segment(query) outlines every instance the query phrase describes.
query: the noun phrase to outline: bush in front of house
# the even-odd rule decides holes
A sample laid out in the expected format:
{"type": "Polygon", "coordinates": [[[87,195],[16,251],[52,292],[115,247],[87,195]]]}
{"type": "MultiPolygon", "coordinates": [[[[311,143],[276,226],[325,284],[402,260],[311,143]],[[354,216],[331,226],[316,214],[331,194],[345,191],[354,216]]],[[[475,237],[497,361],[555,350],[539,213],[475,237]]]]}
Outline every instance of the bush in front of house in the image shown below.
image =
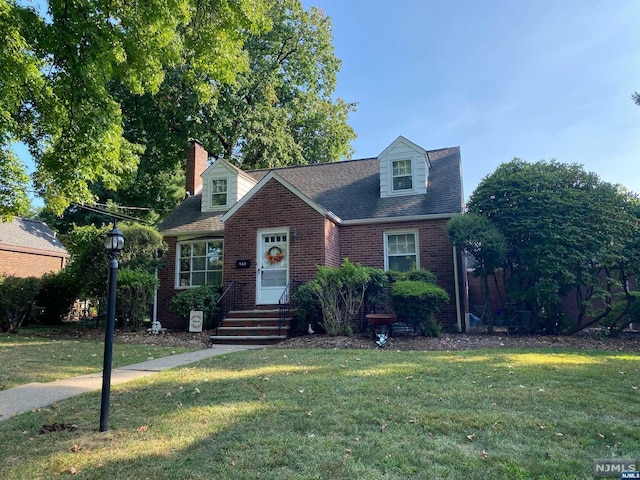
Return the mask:
{"type": "Polygon", "coordinates": [[[170,304],[170,311],[187,321],[192,310],[203,312],[205,328],[215,328],[219,321],[218,315],[217,302],[220,296],[219,287],[213,286],[201,286],[185,290],[173,297],[170,304]]]}
{"type": "Polygon", "coordinates": [[[292,321],[290,331],[292,335],[303,335],[308,333],[309,325],[315,333],[320,333],[324,332],[321,325],[323,319],[320,301],[314,290],[315,287],[310,283],[306,283],[299,287],[293,296],[295,307],[295,316],[292,321]]]}
{"type": "Polygon", "coordinates": [[[417,280],[410,280],[400,279],[391,284],[390,298],[392,307],[396,314],[398,321],[410,324],[419,334],[436,337],[440,335],[440,326],[435,323],[433,313],[439,311],[440,306],[449,301],[449,296],[445,290],[433,283],[417,280]]]}
{"type": "Polygon", "coordinates": [[[314,280],[307,283],[308,287],[318,300],[322,311],[322,320],[320,324],[329,336],[348,335],[353,335],[352,321],[359,311],[363,304],[366,290],[370,280],[370,269],[359,264],[354,264],[345,259],[339,268],[318,266],[318,271],[314,280]]]}
{"type": "Polygon", "coordinates": [[[131,329],[135,331],[142,325],[149,311],[152,304],[154,290],[158,284],[157,278],[152,274],[141,270],[124,268],[118,271],[117,276],[117,305],[121,322],[125,324],[131,329]]]}
{"type": "Polygon", "coordinates": [[[79,294],[80,289],[77,279],[66,269],[53,273],[49,273],[44,275],[41,280],[41,287],[36,298],[36,305],[42,308],[42,312],[38,318],[39,322],[46,325],[60,325],[68,315],[73,305],[79,294]]]}
{"type": "Polygon", "coordinates": [[[33,277],[24,278],[12,277],[0,278],[0,331],[4,333],[16,333],[20,327],[30,316],[36,301],[36,297],[40,289],[41,282],[39,278],[33,277]]]}

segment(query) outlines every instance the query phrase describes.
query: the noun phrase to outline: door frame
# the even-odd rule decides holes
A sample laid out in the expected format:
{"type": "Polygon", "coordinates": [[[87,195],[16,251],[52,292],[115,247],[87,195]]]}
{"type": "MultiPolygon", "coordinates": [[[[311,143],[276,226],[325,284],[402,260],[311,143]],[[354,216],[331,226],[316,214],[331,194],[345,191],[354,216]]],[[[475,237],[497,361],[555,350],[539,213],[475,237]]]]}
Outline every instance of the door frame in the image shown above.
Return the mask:
{"type": "Polygon", "coordinates": [[[290,275],[289,253],[291,241],[290,234],[290,226],[258,229],[256,233],[256,291],[256,305],[277,305],[279,299],[288,284],[290,275]],[[284,255],[284,268],[286,272],[285,277],[285,284],[281,287],[272,287],[269,291],[269,287],[262,287],[262,273],[267,261],[265,257],[266,252],[264,251],[263,236],[271,234],[276,234],[286,235],[286,245],[284,255]],[[272,293],[272,296],[267,296],[266,292],[272,293]],[[274,301],[273,300],[276,294],[278,298],[274,301]],[[280,288],[280,293],[275,292],[280,288]]]}

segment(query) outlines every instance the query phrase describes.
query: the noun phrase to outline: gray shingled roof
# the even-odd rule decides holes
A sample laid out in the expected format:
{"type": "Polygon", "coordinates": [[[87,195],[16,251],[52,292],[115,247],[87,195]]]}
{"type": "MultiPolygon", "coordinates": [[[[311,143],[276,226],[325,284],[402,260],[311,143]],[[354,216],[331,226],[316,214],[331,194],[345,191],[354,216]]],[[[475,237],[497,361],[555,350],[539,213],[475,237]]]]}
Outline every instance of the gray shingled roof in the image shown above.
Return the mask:
{"type": "Polygon", "coordinates": [[[56,237],[54,232],[44,223],[39,221],[23,219],[15,216],[11,222],[0,222],[0,244],[58,253],[62,256],[68,255],[67,251],[62,244],[56,237]]]}
{"type": "MultiPolygon", "coordinates": [[[[276,173],[327,210],[332,212],[344,221],[461,213],[463,209],[463,200],[460,151],[458,147],[427,151],[431,163],[426,194],[384,198],[380,198],[379,169],[379,160],[374,158],[273,169],[276,173]]],[[[191,231],[222,230],[220,215],[200,212],[200,194],[186,199],[158,228],[164,234],[185,233],[191,231]]],[[[245,172],[257,181],[263,178],[270,170],[258,170],[245,172]]]]}

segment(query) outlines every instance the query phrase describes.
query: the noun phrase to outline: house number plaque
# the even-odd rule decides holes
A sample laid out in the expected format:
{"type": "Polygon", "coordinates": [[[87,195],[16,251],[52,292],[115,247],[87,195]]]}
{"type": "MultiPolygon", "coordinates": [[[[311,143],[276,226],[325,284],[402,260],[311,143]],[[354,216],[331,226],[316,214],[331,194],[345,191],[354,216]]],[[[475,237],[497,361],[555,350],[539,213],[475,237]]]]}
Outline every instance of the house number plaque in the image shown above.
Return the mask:
{"type": "Polygon", "coordinates": [[[249,259],[244,259],[242,260],[236,260],[236,268],[242,269],[243,268],[250,268],[251,264],[251,260],[249,259]]]}

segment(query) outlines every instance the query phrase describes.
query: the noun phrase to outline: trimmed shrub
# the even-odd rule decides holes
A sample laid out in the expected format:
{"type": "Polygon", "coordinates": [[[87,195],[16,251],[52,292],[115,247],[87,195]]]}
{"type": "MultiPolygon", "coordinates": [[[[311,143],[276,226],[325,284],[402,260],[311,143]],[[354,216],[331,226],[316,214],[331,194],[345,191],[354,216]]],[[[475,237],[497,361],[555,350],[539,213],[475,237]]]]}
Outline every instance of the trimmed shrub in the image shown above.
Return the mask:
{"type": "Polygon", "coordinates": [[[390,296],[391,303],[399,321],[410,324],[416,331],[425,336],[438,336],[440,333],[440,328],[435,322],[432,314],[438,311],[441,305],[449,301],[449,296],[445,290],[435,284],[422,281],[408,280],[399,280],[392,284],[390,296]]]}
{"type": "Polygon", "coordinates": [[[204,328],[215,328],[219,322],[217,307],[217,302],[220,296],[219,287],[213,286],[201,286],[183,291],[172,298],[170,306],[170,310],[188,322],[190,310],[203,311],[204,323],[204,328]]]}

